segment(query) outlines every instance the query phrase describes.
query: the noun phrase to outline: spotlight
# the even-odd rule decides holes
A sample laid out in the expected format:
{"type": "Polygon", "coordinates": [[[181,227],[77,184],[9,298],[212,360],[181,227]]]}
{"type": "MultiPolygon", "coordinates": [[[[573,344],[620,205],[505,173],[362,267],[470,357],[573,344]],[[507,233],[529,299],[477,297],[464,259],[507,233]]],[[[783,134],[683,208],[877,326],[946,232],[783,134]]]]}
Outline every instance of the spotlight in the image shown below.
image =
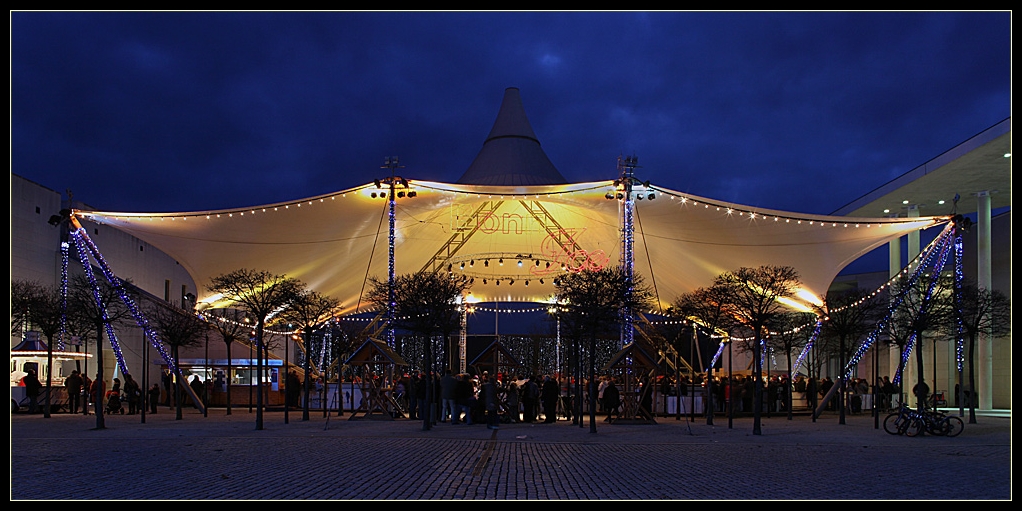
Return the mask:
{"type": "Polygon", "coordinates": [[[372,192],[371,195],[372,198],[377,198],[377,194],[376,192],[372,192]]]}
{"type": "Polygon", "coordinates": [[[621,199],[623,199],[623,194],[619,192],[619,193],[616,194],[616,198],[620,200],[621,199]]]}
{"type": "Polygon", "coordinates": [[[448,271],[451,272],[452,270],[452,264],[449,264],[448,267],[448,271]]]}
{"type": "Polygon", "coordinates": [[[537,260],[535,260],[535,266],[539,267],[540,266],[540,262],[537,258],[537,260]]]}
{"type": "Polygon", "coordinates": [[[483,284],[486,285],[487,283],[487,279],[483,279],[483,284]]]}
{"type": "Polygon", "coordinates": [[[644,197],[640,194],[636,194],[636,197],[634,197],[638,200],[642,200],[644,197]]]}
{"type": "Polygon", "coordinates": [[[514,280],[512,278],[509,283],[509,285],[513,285],[514,284],[514,280]]]}
{"type": "Polygon", "coordinates": [[[545,268],[549,268],[550,266],[550,262],[548,261],[545,266],[547,267],[545,268]]]}
{"type": "Polygon", "coordinates": [[[410,198],[416,197],[417,196],[417,192],[415,191],[409,191],[407,196],[410,198]]]}
{"type": "Polygon", "coordinates": [[[405,196],[405,192],[404,191],[400,191],[396,193],[398,198],[402,198],[405,196]]]}
{"type": "Polygon", "coordinates": [[[523,263],[522,260],[519,259],[517,262],[517,266],[520,267],[522,267],[523,263]]]}
{"type": "Polygon", "coordinates": [[[540,279],[539,282],[541,285],[544,284],[544,279],[540,279]]]}
{"type": "Polygon", "coordinates": [[[488,259],[486,260],[484,260],[484,266],[487,267],[489,266],[489,262],[488,259]]]}
{"type": "Polygon", "coordinates": [[[503,264],[503,260],[501,257],[499,260],[499,265],[502,266],[503,264]]]}
{"type": "Polygon", "coordinates": [[[500,280],[497,280],[496,283],[497,286],[501,285],[500,284],[500,280]]]}
{"type": "Polygon", "coordinates": [[[464,270],[465,266],[464,262],[461,262],[460,265],[460,270],[464,270]]]}
{"type": "Polygon", "coordinates": [[[614,199],[614,195],[612,193],[608,192],[605,196],[606,199],[610,200],[614,199]]]}
{"type": "Polygon", "coordinates": [[[647,197],[648,200],[654,200],[655,198],[655,194],[653,193],[649,193],[647,197]]]}
{"type": "Polygon", "coordinates": [[[525,282],[525,286],[528,287],[530,282],[531,281],[527,280],[525,282]]]}
{"type": "Polygon", "coordinates": [[[470,263],[470,267],[474,267],[474,260],[471,260],[470,263]]]}

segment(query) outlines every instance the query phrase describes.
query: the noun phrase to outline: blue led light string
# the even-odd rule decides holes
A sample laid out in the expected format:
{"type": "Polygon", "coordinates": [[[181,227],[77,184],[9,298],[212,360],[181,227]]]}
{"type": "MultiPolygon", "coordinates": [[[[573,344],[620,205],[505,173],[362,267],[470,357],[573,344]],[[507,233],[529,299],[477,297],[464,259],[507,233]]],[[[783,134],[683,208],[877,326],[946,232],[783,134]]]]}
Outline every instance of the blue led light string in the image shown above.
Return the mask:
{"type": "Polygon", "coordinates": [[[919,263],[906,282],[892,301],[885,316],[877,323],[876,327],[862,343],[850,359],[845,368],[846,377],[850,376],[851,370],[861,359],[883,331],[886,330],[888,324],[895,311],[903,302],[907,293],[913,286],[925,268],[938,252],[937,248],[945,248],[951,229],[950,223],[918,258],[919,263]]]}
{"type": "MultiPolygon", "coordinates": [[[[725,341],[721,341],[716,352],[712,358],[710,368],[714,367],[721,356],[724,349],[727,343],[725,341]]],[[[709,369],[706,369],[705,372],[709,372],[709,369]]]]}
{"type": "MultiPolygon", "coordinates": [[[[96,280],[89,261],[87,252],[82,241],[83,233],[84,229],[76,229],[72,234],[85,273],[89,281],[106,330],[109,340],[122,373],[127,373],[129,372],[125,363],[114,332],[108,317],[106,307],[101,298],[99,286],[96,280]]],[[[101,345],[97,344],[97,349],[102,349],[101,345]]]]}
{"type": "Polygon", "coordinates": [[[58,351],[65,351],[65,344],[64,340],[66,335],[67,310],[68,277],[69,245],[67,242],[61,242],[61,258],[62,262],[61,271],[61,287],[60,294],[61,298],[60,311],[60,332],[58,340],[58,351]]]}
{"type": "Polygon", "coordinates": [[[98,249],[82,228],[80,236],[88,246],[90,253],[96,260],[108,281],[117,291],[120,297],[130,311],[138,326],[143,329],[143,333],[149,340],[151,345],[158,351],[170,370],[176,373],[177,369],[172,358],[165,350],[162,344],[135,302],[127,293],[119,278],[114,274],[98,249]]]}
{"type": "Polygon", "coordinates": [[[961,297],[961,294],[964,276],[962,262],[963,244],[961,231],[956,227],[955,246],[955,291],[956,325],[957,329],[956,336],[956,358],[957,368],[959,373],[963,372],[964,352],[964,330],[961,297]]]}
{"type": "MultiPolygon", "coordinates": [[[[940,273],[945,264],[951,248],[953,244],[951,240],[950,231],[945,231],[941,246],[940,256],[932,269],[933,273],[920,309],[919,314],[924,314],[929,306],[933,291],[939,281],[940,273]]],[[[915,334],[913,334],[906,346],[905,351],[902,356],[902,366],[903,368],[914,346],[916,338],[915,334]]],[[[900,383],[901,379],[901,370],[896,376],[896,383],[900,383]]],[[[850,374],[850,368],[846,366],[846,373],[850,374]]],[[[920,270],[925,265],[920,265],[920,270]]]]}
{"type": "Polygon", "coordinates": [[[818,337],[822,329],[823,319],[819,317],[815,325],[813,333],[794,363],[791,374],[796,374],[802,363],[810,351],[818,337]]]}

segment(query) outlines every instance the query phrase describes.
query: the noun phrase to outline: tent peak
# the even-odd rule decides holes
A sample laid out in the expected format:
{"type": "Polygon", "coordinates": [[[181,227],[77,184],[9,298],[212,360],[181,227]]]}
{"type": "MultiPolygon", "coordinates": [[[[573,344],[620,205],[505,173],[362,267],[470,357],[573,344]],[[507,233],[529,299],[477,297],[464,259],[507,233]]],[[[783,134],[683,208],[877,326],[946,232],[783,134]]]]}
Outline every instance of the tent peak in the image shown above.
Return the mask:
{"type": "Polygon", "coordinates": [[[457,183],[464,184],[519,186],[561,184],[568,183],[545,154],[524,110],[518,88],[509,86],[505,91],[502,103],[493,126],[482,147],[475,159],[457,183]]]}

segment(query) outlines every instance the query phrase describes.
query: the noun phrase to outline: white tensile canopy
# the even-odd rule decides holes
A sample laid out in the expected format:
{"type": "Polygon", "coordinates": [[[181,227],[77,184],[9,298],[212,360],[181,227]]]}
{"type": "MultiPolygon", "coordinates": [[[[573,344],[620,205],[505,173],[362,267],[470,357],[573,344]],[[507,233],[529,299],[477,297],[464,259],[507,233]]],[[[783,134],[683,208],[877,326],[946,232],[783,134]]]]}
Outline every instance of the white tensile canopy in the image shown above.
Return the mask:
{"type": "MultiPolygon", "coordinates": [[[[553,279],[567,271],[620,264],[622,240],[620,188],[612,181],[568,184],[547,159],[522,110],[517,89],[508,89],[494,128],[473,164],[457,184],[413,180],[395,183],[395,274],[447,270],[472,280],[472,301],[548,301],[555,292],[553,279]]],[[[186,268],[198,284],[199,302],[211,298],[205,288],[213,277],[245,267],[302,279],[312,290],[340,299],[345,313],[369,308],[363,297],[367,276],[387,279],[389,245],[388,184],[369,183],[355,188],[290,202],[230,210],[177,213],[132,213],[76,211],[78,217],[119,228],[163,250],[186,268]]],[[[793,266],[803,282],[802,300],[811,301],[824,294],[839,271],[860,256],[897,237],[947,221],[946,217],[860,219],[756,209],[669,190],[654,184],[636,186],[634,194],[634,271],[655,289],[660,305],[666,306],[681,294],[711,285],[716,275],[742,267],[793,266]]]]}

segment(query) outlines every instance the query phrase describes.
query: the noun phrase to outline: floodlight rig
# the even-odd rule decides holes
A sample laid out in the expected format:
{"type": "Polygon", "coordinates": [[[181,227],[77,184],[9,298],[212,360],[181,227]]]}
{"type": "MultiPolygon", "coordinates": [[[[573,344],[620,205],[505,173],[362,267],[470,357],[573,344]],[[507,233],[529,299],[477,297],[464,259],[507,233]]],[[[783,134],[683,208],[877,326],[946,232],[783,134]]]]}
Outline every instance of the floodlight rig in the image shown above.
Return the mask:
{"type": "MultiPolygon", "coordinates": [[[[409,185],[406,179],[396,175],[396,170],[404,167],[399,164],[398,156],[391,157],[385,157],[385,162],[382,168],[391,170],[390,176],[374,180],[375,186],[379,189],[386,185],[389,189],[389,193],[384,194],[388,201],[389,232],[388,243],[389,254],[388,259],[388,295],[387,328],[386,340],[388,345],[393,347],[395,343],[395,330],[394,326],[396,306],[395,285],[395,264],[394,260],[395,238],[395,198],[416,197],[415,190],[407,191],[409,185]],[[402,186],[403,190],[396,192],[397,185],[402,186]]],[[[371,196],[376,197],[376,191],[371,196]]]]}
{"type": "MultiPolygon", "coordinates": [[[[620,200],[621,244],[621,267],[625,274],[626,279],[625,298],[625,306],[621,312],[622,317],[620,343],[622,347],[629,344],[634,340],[634,332],[631,307],[628,305],[631,301],[632,296],[634,260],[633,245],[633,210],[634,204],[633,187],[635,183],[634,170],[637,166],[637,155],[626,157],[619,157],[617,167],[620,173],[620,177],[616,182],[620,191],[617,195],[620,200]]],[[[648,188],[648,184],[644,186],[648,188]]]]}

